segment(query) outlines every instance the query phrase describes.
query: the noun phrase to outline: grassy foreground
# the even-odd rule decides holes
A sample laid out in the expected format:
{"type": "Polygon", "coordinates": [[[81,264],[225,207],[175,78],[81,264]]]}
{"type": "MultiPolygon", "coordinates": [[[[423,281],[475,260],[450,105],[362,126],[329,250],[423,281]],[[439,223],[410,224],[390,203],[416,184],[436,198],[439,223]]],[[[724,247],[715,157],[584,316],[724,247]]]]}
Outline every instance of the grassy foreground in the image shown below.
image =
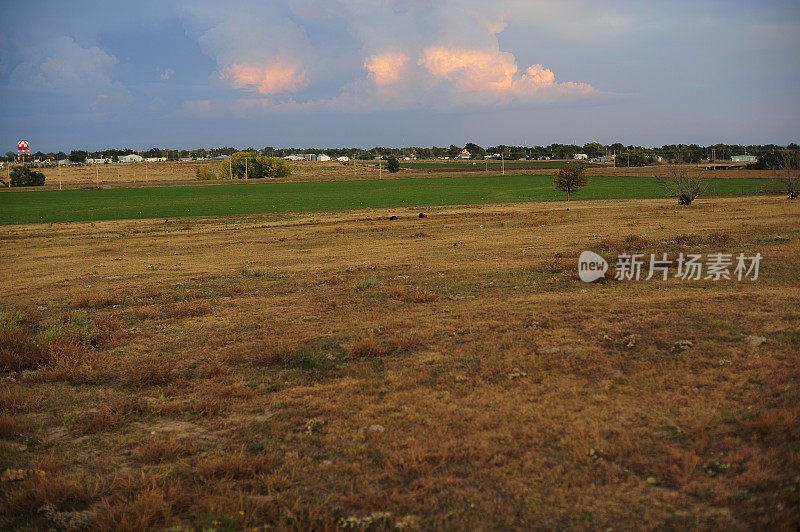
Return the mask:
{"type": "MultiPolygon", "coordinates": [[[[368,208],[412,207],[563,200],[566,196],[554,189],[550,176],[526,176],[484,177],[475,177],[391,180],[281,183],[257,182],[242,184],[177,187],[131,188],[101,190],[19,191],[0,194],[0,224],[13,224],[200,216],[264,213],[328,211],[368,208]]],[[[589,186],[575,195],[576,199],[664,198],[665,192],[653,178],[609,177],[593,177],[589,186]]],[[[760,179],[714,179],[708,193],[713,195],[752,194],[778,188],[776,182],[760,179]]]]}
{"type": "Polygon", "coordinates": [[[6,228],[0,235],[4,266],[0,276],[0,472],[0,529],[199,530],[331,530],[346,527],[374,530],[797,530],[800,514],[800,204],[780,198],[703,198],[687,209],[666,200],[575,202],[571,211],[546,203],[432,209],[424,220],[405,208],[393,222],[386,211],[294,215],[106,222],[6,228]],[[576,276],[577,256],[590,248],[613,260],[617,253],[762,253],[764,260],[758,282],[669,281],[581,283],[576,276]]]}

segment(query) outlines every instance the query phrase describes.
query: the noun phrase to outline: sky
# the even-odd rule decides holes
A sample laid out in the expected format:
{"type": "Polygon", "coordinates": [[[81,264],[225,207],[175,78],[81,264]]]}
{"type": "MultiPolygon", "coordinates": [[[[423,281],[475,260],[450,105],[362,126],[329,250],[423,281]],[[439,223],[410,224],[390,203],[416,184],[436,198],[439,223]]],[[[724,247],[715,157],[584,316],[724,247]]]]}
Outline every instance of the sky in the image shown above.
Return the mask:
{"type": "Polygon", "coordinates": [[[600,142],[655,146],[677,143],[787,144],[800,141],[800,1],[693,0],[647,1],[597,0],[256,0],[32,1],[23,3],[0,0],[0,153],[16,149],[17,140],[29,140],[32,151],[117,148],[286,147],[462,146],[469,141],[485,146],[600,142]]]}

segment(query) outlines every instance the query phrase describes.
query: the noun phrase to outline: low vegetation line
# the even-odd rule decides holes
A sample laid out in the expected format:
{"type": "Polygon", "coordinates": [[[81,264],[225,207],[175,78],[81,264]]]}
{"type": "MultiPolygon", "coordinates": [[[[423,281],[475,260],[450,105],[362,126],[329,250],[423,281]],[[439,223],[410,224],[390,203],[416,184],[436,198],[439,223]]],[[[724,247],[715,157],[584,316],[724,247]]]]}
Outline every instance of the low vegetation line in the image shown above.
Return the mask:
{"type": "MultiPolygon", "coordinates": [[[[248,186],[226,185],[94,190],[36,191],[22,191],[0,195],[0,225],[149,218],[166,218],[268,213],[329,211],[370,208],[415,207],[446,205],[504,203],[564,200],[563,193],[555,189],[550,176],[524,176],[482,176],[458,178],[400,179],[381,181],[344,181],[283,183],[255,182],[248,186]]],[[[651,198],[666,197],[666,191],[653,178],[609,177],[593,177],[590,184],[574,196],[576,200],[651,198]]],[[[750,195],[775,191],[780,188],[778,183],[760,179],[713,179],[706,193],[712,195],[750,195]]]]}

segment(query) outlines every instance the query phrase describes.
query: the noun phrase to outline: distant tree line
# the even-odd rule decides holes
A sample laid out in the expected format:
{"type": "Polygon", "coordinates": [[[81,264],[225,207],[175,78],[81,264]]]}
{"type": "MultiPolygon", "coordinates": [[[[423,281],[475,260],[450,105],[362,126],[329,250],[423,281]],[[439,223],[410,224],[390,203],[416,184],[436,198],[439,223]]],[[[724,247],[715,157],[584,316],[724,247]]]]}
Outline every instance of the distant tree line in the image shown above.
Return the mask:
{"type": "MultiPolygon", "coordinates": [[[[239,151],[255,152],[268,157],[283,157],[293,154],[324,153],[334,158],[344,156],[364,161],[373,160],[378,156],[384,159],[391,157],[415,157],[419,159],[454,158],[461,154],[462,149],[466,149],[474,159],[481,159],[487,155],[499,155],[510,160],[527,158],[536,159],[571,159],[576,153],[583,153],[592,158],[608,155],[617,155],[617,165],[641,166],[659,161],[674,163],[696,163],[713,158],[724,160],[736,155],[748,154],[760,158],[754,168],[770,169],[775,164],[769,158],[786,149],[793,151],[800,150],[798,144],[792,143],[785,147],[772,144],[756,145],[717,144],[706,146],[691,144],[676,144],[650,148],[619,143],[605,145],[595,141],[583,145],[565,144],[553,144],[546,146],[522,146],[500,145],[484,147],[474,143],[468,143],[464,146],[451,145],[447,147],[375,147],[370,149],[356,148],[276,148],[267,146],[262,149],[248,148],[241,150],[231,147],[187,149],[152,148],[145,151],[137,151],[127,148],[96,151],[73,150],[68,153],[63,151],[46,153],[39,151],[33,153],[31,159],[58,161],[66,158],[74,163],[82,163],[88,159],[109,158],[116,162],[119,156],[136,153],[145,158],[166,158],[171,161],[184,158],[203,159],[231,155],[239,151]]],[[[16,160],[16,152],[9,151],[0,159],[5,161],[16,160]]]]}

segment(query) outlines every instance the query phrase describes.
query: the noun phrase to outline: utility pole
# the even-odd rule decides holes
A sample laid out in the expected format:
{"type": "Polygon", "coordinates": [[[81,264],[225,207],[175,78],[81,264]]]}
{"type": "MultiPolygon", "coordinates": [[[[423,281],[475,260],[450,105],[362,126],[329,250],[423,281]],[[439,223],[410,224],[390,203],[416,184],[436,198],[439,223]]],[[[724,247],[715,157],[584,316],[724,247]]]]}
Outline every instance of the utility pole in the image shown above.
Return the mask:
{"type": "Polygon", "coordinates": [[[245,158],[245,180],[246,184],[248,180],[248,160],[246,156],[245,158]]]}
{"type": "Polygon", "coordinates": [[[99,171],[99,165],[97,164],[95,164],[96,170],[96,184],[98,189],[100,188],[99,171]]]}
{"type": "Polygon", "coordinates": [[[60,163],[59,166],[59,190],[62,190],[62,169],[60,163]]]}
{"type": "Polygon", "coordinates": [[[501,159],[502,171],[502,175],[505,175],[505,170],[504,159],[505,149],[504,147],[501,151],[501,159]]]}
{"type": "Polygon", "coordinates": [[[149,182],[149,165],[147,161],[145,161],[145,182],[149,182]]]}

